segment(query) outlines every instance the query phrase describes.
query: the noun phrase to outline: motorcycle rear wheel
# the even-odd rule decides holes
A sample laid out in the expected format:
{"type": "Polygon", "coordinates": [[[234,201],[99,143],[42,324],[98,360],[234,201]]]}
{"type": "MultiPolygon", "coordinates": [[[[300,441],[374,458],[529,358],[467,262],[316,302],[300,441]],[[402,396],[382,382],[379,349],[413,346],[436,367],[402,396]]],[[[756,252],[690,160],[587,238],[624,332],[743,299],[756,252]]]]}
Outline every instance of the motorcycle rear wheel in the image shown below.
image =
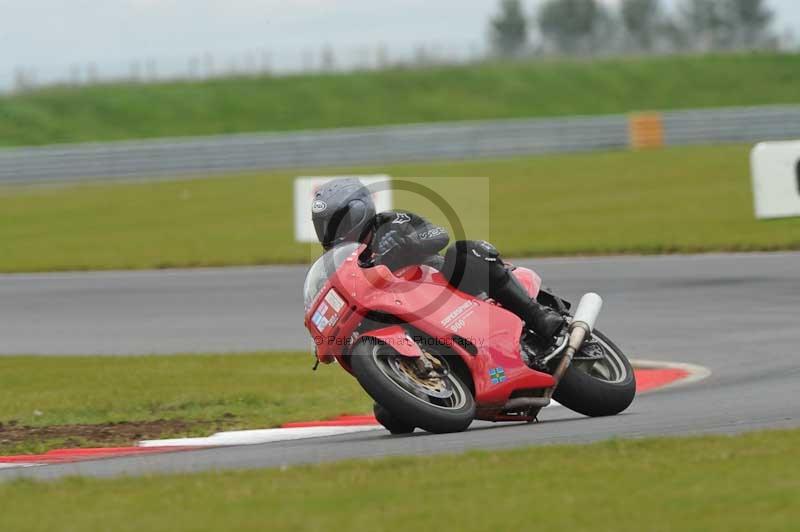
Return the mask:
{"type": "Polygon", "coordinates": [[[592,338],[603,351],[603,359],[594,362],[574,360],[560,382],[553,395],[555,400],[574,411],[590,417],[599,417],[619,414],[630,406],[635,396],[636,382],[633,368],[624,353],[607,337],[595,329],[592,338]]]}
{"type": "Polygon", "coordinates": [[[443,394],[416,383],[400,370],[400,364],[405,364],[411,360],[404,357],[387,345],[372,339],[367,339],[357,343],[351,351],[350,364],[354,374],[361,385],[374,401],[386,409],[396,421],[407,426],[418,427],[431,433],[445,433],[460,432],[466,430],[474,419],[476,405],[470,390],[453,371],[448,371],[442,379],[445,393],[450,391],[450,396],[445,398],[435,397],[443,394]]]}

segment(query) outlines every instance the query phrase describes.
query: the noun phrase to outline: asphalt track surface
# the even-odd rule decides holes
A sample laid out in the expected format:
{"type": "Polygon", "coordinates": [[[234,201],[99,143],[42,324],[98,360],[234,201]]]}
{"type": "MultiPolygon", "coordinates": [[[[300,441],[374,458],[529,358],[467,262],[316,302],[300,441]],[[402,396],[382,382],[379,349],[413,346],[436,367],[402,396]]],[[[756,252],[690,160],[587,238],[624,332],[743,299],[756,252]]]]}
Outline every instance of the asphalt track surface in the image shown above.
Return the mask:
{"type": "MultiPolygon", "coordinates": [[[[457,452],[477,448],[506,448],[539,444],[587,442],[610,438],[713,433],[730,434],[756,429],[800,427],[800,253],[528,260],[517,263],[534,267],[559,294],[575,299],[588,290],[600,292],[606,303],[598,325],[633,358],[695,363],[711,369],[712,375],[702,382],[638,397],[628,412],[614,418],[588,419],[560,407],[546,410],[541,425],[496,425],[477,423],[467,433],[392,437],[381,431],[281,443],[223,448],[0,471],[0,479],[18,476],[49,478],[75,474],[100,476],[268,467],[356,458],[457,452]]],[[[310,345],[301,324],[302,304],[299,297],[305,267],[281,267],[183,271],[0,276],[0,353],[101,353],[105,354],[266,350],[280,348],[300,349],[310,345]]],[[[340,371],[332,366],[321,371],[340,371]]]]}

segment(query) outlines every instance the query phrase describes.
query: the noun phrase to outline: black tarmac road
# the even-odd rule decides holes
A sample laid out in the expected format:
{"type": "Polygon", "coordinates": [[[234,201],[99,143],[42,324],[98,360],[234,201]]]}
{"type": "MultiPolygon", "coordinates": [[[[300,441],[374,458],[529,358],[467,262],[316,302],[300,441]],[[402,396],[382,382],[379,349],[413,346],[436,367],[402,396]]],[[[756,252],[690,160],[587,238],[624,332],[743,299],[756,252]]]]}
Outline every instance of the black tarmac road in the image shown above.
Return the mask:
{"type": "MultiPolygon", "coordinates": [[[[0,479],[24,476],[48,479],[73,473],[102,476],[216,469],[268,467],[350,458],[408,454],[450,453],[472,448],[499,448],[550,443],[581,442],[608,438],[672,434],[731,433],[758,429],[800,426],[800,253],[529,260],[517,262],[534,267],[557,293],[576,300],[585,291],[599,291],[606,303],[598,325],[633,358],[695,363],[709,368],[713,374],[703,382],[641,396],[625,414],[614,418],[588,419],[560,407],[547,410],[540,425],[477,425],[463,434],[390,437],[382,430],[327,438],[0,471],[0,479]]],[[[302,326],[301,288],[305,267],[282,267],[183,271],[0,276],[0,353],[65,354],[110,354],[300,349],[310,346],[302,326]]]]}

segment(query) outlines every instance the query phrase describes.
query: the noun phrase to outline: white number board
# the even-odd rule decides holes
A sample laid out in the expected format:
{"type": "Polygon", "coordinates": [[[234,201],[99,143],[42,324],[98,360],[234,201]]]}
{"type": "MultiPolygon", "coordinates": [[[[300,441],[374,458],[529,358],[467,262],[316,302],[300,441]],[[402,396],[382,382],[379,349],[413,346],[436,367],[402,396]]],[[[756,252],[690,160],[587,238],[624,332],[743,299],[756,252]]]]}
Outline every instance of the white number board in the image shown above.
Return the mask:
{"type": "Polygon", "coordinates": [[[756,218],[775,218],[800,216],[800,141],[789,141],[785,142],[767,142],[756,145],[751,153],[751,163],[756,218]]]}
{"type": "Polygon", "coordinates": [[[294,218],[295,240],[299,242],[318,242],[311,218],[313,198],[318,189],[324,184],[334,179],[357,178],[366,186],[374,188],[373,198],[375,202],[377,212],[387,211],[392,209],[391,177],[386,175],[372,175],[368,176],[325,176],[299,177],[294,180],[294,218]]]}

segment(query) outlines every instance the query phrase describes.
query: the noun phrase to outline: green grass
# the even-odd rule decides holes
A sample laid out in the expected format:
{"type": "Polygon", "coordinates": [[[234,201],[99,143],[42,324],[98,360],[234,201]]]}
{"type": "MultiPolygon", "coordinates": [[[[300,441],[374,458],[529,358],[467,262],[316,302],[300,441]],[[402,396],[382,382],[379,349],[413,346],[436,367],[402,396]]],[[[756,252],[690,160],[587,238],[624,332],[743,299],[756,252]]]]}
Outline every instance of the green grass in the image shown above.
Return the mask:
{"type": "MultiPolygon", "coordinates": [[[[421,164],[334,170],[329,172],[386,172],[398,178],[435,175],[439,179],[415,179],[437,191],[453,206],[466,227],[468,237],[492,240],[506,256],[630,253],[652,253],[800,249],[800,219],[757,221],[753,214],[747,146],[673,148],[657,151],[555,155],[499,160],[421,164]],[[482,176],[488,179],[459,179],[458,176],[482,176]]],[[[137,184],[87,184],[62,187],[0,188],[0,272],[236,265],[307,262],[318,253],[318,246],[296,244],[293,240],[291,182],[295,175],[326,173],[320,170],[137,184]]],[[[399,193],[395,203],[443,223],[444,217],[432,203],[410,193],[399,193]]]]}
{"type": "MultiPolygon", "coordinates": [[[[193,428],[178,430],[180,434],[208,435],[219,429],[273,427],[289,421],[321,419],[345,413],[362,413],[371,411],[371,402],[352,377],[337,367],[323,367],[312,373],[313,358],[309,353],[277,354],[111,357],[0,357],[0,424],[37,427],[118,422],[135,422],[165,419],[198,422],[193,428]]],[[[3,427],[0,425],[0,453],[38,452],[65,444],[63,438],[31,438],[21,442],[2,442],[3,427]]],[[[83,446],[95,444],[97,440],[79,438],[70,445],[83,446]]],[[[138,438],[122,439],[116,443],[131,443],[138,438]]]]}
{"type": "Polygon", "coordinates": [[[679,531],[792,531],[800,520],[800,430],[721,437],[611,441],[585,446],[557,446],[498,452],[473,452],[463,455],[389,459],[268,470],[112,479],[70,479],[45,483],[21,481],[0,485],[4,529],[18,531],[129,531],[152,530],[186,531],[341,530],[400,531],[423,529],[471,531],[558,530],[602,532],[679,531]]]}
{"type": "Polygon", "coordinates": [[[197,82],[105,85],[75,88],[50,88],[14,96],[0,97],[0,145],[21,145],[242,132],[291,130],[455,120],[617,113],[639,110],[800,103],[800,54],[748,54],[715,56],[618,59],[586,62],[573,60],[516,62],[330,75],[308,75],[279,78],[240,78],[197,82]]]}

